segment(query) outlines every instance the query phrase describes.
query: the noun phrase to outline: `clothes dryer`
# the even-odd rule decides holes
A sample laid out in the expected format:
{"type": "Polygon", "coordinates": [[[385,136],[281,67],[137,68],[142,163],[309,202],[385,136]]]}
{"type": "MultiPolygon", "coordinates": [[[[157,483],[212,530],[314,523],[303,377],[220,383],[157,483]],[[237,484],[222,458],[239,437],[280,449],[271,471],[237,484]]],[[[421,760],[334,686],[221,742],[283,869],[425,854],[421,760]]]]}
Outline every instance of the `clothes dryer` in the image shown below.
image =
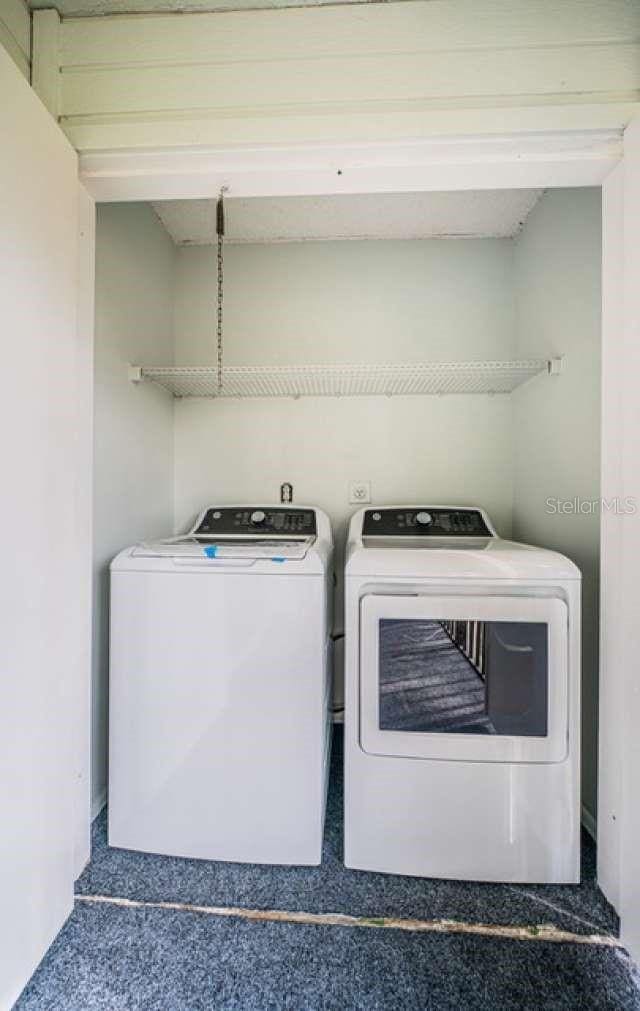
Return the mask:
{"type": "Polygon", "coordinates": [[[480,507],[376,507],[358,511],[351,520],[346,561],[345,862],[349,867],[403,874],[488,881],[573,882],[579,881],[580,802],[579,798],[580,572],[571,561],[558,553],[500,539],[487,515],[480,507]]]}

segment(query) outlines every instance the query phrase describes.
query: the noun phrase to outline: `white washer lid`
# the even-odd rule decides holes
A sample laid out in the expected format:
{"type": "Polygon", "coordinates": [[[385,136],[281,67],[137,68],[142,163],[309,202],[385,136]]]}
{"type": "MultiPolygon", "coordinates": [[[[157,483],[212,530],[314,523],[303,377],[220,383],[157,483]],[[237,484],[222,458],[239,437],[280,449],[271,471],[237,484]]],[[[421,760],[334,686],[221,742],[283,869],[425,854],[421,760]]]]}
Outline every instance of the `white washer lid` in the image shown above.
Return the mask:
{"type": "Polygon", "coordinates": [[[152,542],[144,542],[134,547],[131,552],[131,557],[146,558],[167,558],[179,560],[228,559],[235,559],[247,561],[263,559],[280,560],[299,560],[305,558],[315,538],[311,537],[286,539],[258,537],[254,538],[197,538],[187,536],[152,542]]]}

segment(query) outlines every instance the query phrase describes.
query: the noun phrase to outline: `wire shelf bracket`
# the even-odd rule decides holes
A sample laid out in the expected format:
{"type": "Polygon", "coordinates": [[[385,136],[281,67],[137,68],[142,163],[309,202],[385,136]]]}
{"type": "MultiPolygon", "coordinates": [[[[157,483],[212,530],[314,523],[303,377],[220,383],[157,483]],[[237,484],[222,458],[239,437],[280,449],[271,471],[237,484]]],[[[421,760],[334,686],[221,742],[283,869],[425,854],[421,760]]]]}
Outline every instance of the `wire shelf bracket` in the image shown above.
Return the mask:
{"type": "Polygon", "coordinates": [[[128,365],[128,377],[133,383],[153,382],[178,398],[256,398],[322,396],[389,396],[468,394],[507,394],[538,374],[559,375],[562,371],[562,358],[543,358],[510,361],[484,361],[382,364],[341,364],[294,366],[224,366],[221,389],[218,383],[218,370],[216,366],[195,366],[153,367],[128,365]]]}

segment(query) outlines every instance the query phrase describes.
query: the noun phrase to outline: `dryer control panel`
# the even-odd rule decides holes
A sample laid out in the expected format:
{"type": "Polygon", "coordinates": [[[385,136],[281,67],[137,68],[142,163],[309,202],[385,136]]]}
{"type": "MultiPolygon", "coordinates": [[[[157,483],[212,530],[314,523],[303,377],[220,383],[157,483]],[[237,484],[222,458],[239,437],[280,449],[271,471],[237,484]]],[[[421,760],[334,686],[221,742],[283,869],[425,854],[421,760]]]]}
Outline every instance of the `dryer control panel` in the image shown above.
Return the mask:
{"type": "Polygon", "coordinates": [[[314,536],[317,532],[315,511],[311,509],[303,509],[254,506],[241,507],[212,507],[207,510],[201,522],[190,533],[204,536],[262,534],[269,536],[284,535],[314,536]]]}
{"type": "Polygon", "coordinates": [[[477,509],[449,508],[424,506],[420,508],[384,508],[367,510],[364,515],[362,530],[363,536],[400,537],[404,536],[459,537],[481,537],[485,538],[494,536],[487,526],[481,512],[477,509]]]}

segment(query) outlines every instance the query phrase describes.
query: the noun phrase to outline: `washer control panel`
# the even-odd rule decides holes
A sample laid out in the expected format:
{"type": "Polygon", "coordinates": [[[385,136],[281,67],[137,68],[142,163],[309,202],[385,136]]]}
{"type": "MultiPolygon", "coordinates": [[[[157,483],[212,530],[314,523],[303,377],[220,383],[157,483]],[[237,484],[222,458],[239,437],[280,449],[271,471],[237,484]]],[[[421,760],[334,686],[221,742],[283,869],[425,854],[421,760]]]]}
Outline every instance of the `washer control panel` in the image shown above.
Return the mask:
{"type": "Polygon", "coordinates": [[[244,507],[210,507],[201,522],[191,533],[195,535],[243,535],[250,534],[316,536],[316,519],[314,509],[297,509],[289,507],[278,508],[276,507],[246,506],[244,507]]]}
{"type": "Polygon", "coordinates": [[[384,508],[367,510],[364,515],[362,531],[363,536],[373,536],[398,537],[407,536],[460,537],[490,537],[494,536],[487,526],[481,512],[476,509],[425,507],[408,509],[400,508],[384,508]]]}

